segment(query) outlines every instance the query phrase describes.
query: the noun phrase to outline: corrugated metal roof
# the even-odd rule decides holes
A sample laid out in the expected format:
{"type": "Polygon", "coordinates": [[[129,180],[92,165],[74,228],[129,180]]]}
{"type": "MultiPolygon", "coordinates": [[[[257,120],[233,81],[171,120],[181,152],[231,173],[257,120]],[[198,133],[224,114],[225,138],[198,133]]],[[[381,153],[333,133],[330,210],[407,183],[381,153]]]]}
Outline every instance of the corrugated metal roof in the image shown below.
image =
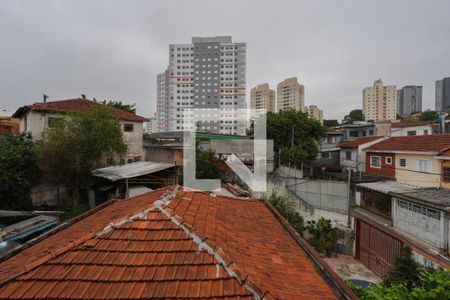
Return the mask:
{"type": "Polygon", "coordinates": [[[136,162],[123,165],[115,166],[108,167],[94,170],[92,173],[95,176],[104,178],[108,179],[112,181],[116,181],[122,179],[131,178],[139,176],[153,173],[170,168],[175,166],[175,164],[158,162],[146,161],[136,162]]]}
{"type": "Polygon", "coordinates": [[[379,192],[384,193],[394,192],[395,193],[404,193],[413,191],[418,189],[419,187],[394,181],[381,181],[377,182],[363,183],[357,184],[357,187],[368,189],[379,192]]]}

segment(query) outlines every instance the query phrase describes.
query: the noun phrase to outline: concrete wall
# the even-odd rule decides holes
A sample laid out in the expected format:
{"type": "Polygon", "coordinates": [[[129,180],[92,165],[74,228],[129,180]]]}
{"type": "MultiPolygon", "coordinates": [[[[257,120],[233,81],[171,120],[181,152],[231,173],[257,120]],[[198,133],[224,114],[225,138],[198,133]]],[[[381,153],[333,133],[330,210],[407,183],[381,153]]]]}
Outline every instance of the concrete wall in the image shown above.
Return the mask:
{"type": "Polygon", "coordinates": [[[133,157],[138,156],[143,160],[145,156],[143,145],[143,122],[136,122],[122,121],[122,132],[125,124],[133,124],[133,132],[123,132],[124,140],[128,148],[126,156],[128,158],[135,158],[133,157]]]}
{"type": "Polygon", "coordinates": [[[423,187],[440,187],[441,177],[440,173],[441,171],[441,163],[438,159],[434,159],[434,155],[428,155],[406,154],[396,154],[396,159],[395,163],[396,167],[395,174],[396,180],[400,182],[418,186],[423,187]],[[431,160],[432,164],[431,173],[435,173],[433,174],[422,173],[415,171],[414,167],[415,161],[421,159],[427,159],[431,160]],[[406,159],[406,167],[401,167],[399,163],[400,159],[406,159]]]}

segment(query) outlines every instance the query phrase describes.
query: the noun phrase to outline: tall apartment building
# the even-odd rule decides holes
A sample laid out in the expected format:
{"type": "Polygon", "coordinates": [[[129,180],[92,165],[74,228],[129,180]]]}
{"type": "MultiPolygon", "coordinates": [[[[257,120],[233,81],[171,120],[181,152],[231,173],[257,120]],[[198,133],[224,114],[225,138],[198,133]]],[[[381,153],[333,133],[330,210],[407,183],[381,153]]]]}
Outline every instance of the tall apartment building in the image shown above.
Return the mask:
{"type": "Polygon", "coordinates": [[[169,95],[168,86],[168,82],[169,72],[167,69],[166,71],[157,75],[157,96],[155,118],[156,116],[156,132],[164,132],[168,131],[169,111],[168,106],[169,108],[169,101],[168,93],[169,95]]]}
{"type": "Polygon", "coordinates": [[[405,86],[401,89],[397,90],[397,114],[402,115],[407,115],[422,111],[422,86],[408,85],[410,86],[405,86]]]}
{"type": "Polygon", "coordinates": [[[436,81],[435,90],[435,110],[438,112],[450,112],[450,77],[446,77],[441,80],[436,81]]]}
{"type": "Polygon", "coordinates": [[[363,93],[363,113],[366,120],[380,121],[383,120],[395,120],[397,112],[397,100],[396,85],[390,85],[384,86],[382,81],[383,80],[379,79],[375,81],[373,86],[364,88],[363,93]]]}
{"type": "Polygon", "coordinates": [[[304,86],[298,83],[298,79],[295,77],[289,78],[281,82],[277,86],[277,109],[278,111],[286,109],[294,109],[300,111],[305,111],[304,104],[304,86]]]}
{"type": "Polygon", "coordinates": [[[275,91],[270,89],[268,83],[263,83],[265,84],[260,84],[255,87],[251,90],[251,96],[250,101],[252,112],[251,119],[255,119],[259,115],[265,111],[268,112],[275,112],[275,91]]]}
{"type": "Polygon", "coordinates": [[[246,43],[233,43],[231,36],[222,36],[220,37],[193,37],[191,44],[173,44],[169,46],[169,65],[164,77],[164,84],[162,84],[163,74],[158,75],[158,95],[161,95],[160,103],[165,103],[162,115],[166,116],[165,131],[182,131],[195,130],[205,132],[245,135],[246,121],[246,115],[243,111],[246,107],[245,97],[246,91],[246,43]]]}
{"type": "Polygon", "coordinates": [[[306,113],[311,117],[317,120],[322,124],[323,124],[323,110],[318,108],[318,106],[314,105],[310,105],[306,107],[306,113]]]}

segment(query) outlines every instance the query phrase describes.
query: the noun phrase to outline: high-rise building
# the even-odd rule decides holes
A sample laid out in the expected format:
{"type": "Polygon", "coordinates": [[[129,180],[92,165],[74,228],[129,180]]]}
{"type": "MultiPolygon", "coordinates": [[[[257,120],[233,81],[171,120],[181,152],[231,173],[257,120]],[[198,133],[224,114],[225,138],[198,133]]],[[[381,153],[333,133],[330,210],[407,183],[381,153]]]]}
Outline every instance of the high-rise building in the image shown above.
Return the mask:
{"type": "Polygon", "coordinates": [[[246,107],[245,97],[246,93],[246,43],[233,43],[231,36],[221,36],[219,37],[193,37],[191,44],[173,44],[169,46],[169,65],[167,71],[158,75],[158,88],[161,106],[165,112],[165,131],[184,131],[195,130],[204,132],[221,133],[244,135],[246,127],[246,115],[243,111],[246,107]]]}
{"type": "Polygon", "coordinates": [[[260,84],[255,87],[251,90],[251,97],[250,102],[251,104],[252,114],[251,118],[254,119],[259,115],[265,111],[268,112],[275,112],[275,91],[270,89],[268,83],[263,83],[265,84],[260,84]]]}
{"type": "Polygon", "coordinates": [[[395,85],[390,85],[384,86],[382,81],[383,80],[379,79],[375,81],[373,86],[364,88],[363,93],[363,113],[365,117],[365,120],[381,121],[382,120],[395,120],[397,112],[397,94],[395,85]]]}
{"type": "Polygon", "coordinates": [[[156,120],[155,132],[164,132],[168,131],[169,109],[168,84],[167,85],[168,79],[168,75],[169,71],[167,69],[166,71],[157,75],[157,91],[156,112],[155,114],[156,120]]]}
{"type": "Polygon", "coordinates": [[[281,82],[277,86],[277,109],[278,111],[286,109],[294,109],[298,111],[305,111],[304,104],[304,86],[298,83],[298,79],[295,77],[289,78],[281,82]]]}
{"type": "Polygon", "coordinates": [[[435,90],[435,110],[438,112],[450,112],[450,77],[446,77],[441,80],[436,81],[435,90]]]}
{"type": "Polygon", "coordinates": [[[410,86],[405,86],[397,91],[397,114],[402,115],[409,115],[418,112],[422,112],[422,86],[408,85],[410,86]]]}
{"type": "Polygon", "coordinates": [[[157,121],[156,117],[150,117],[146,123],[145,121],[144,128],[144,132],[147,133],[152,134],[150,133],[155,133],[159,132],[158,126],[157,125],[157,121]]]}
{"type": "Polygon", "coordinates": [[[311,117],[317,120],[322,124],[323,124],[323,110],[318,108],[318,106],[314,105],[310,105],[306,107],[306,113],[311,117]]]}

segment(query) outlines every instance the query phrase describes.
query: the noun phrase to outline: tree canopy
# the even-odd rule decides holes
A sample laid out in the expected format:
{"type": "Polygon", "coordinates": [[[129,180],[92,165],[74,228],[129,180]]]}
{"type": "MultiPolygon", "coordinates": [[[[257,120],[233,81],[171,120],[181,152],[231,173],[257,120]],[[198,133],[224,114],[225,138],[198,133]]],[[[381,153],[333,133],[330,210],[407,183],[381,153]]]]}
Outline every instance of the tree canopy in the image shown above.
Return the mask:
{"type": "Polygon", "coordinates": [[[196,179],[211,179],[222,178],[219,170],[219,159],[214,151],[209,149],[208,150],[204,150],[199,146],[199,142],[197,140],[196,147],[196,179]]]}
{"type": "Polygon", "coordinates": [[[423,111],[419,118],[419,121],[432,121],[436,120],[439,116],[437,112],[435,111],[429,110],[423,111]]]}
{"type": "Polygon", "coordinates": [[[101,102],[100,103],[113,107],[126,111],[133,113],[136,113],[136,105],[135,103],[131,105],[122,103],[122,101],[117,101],[109,100],[108,102],[105,100],[101,102]]]}
{"type": "Polygon", "coordinates": [[[338,120],[333,119],[327,120],[324,119],[323,121],[323,125],[328,128],[330,128],[338,126],[339,124],[338,120]]]}
{"type": "Polygon", "coordinates": [[[91,171],[96,168],[106,165],[106,162],[126,153],[127,147],[123,139],[123,135],[120,121],[112,116],[111,109],[107,106],[99,106],[92,108],[88,113],[81,113],[71,112],[64,118],[62,118],[46,131],[43,139],[40,144],[40,155],[41,159],[47,166],[72,193],[75,205],[79,203],[81,199],[80,192],[88,188],[93,182],[91,171]]]}
{"type": "Polygon", "coordinates": [[[281,150],[282,155],[296,159],[309,160],[315,159],[318,153],[318,146],[321,140],[325,135],[326,129],[316,120],[311,118],[306,114],[302,112],[290,109],[291,110],[283,110],[277,113],[269,112],[267,114],[267,136],[269,139],[273,139],[276,153],[281,150]]]}
{"type": "Polygon", "coordinates": [[[31,187],[39,183],[40,175],[40,171],[38,167],[38,161],[34,145],[29,134],[22,134],[18,135],[4,135],[0,136],[0,209],[13,210],[26,210],[32,208],[30,195],[31,187]]]}
{"type": "Polygon", "coordinates": [[[342,121],[343,124],[351,124],[356,121],[364,121],[365,117],[361,109],[354,109],[356,110],[352,110],[348,115],[346,115],[342,121]]]}

